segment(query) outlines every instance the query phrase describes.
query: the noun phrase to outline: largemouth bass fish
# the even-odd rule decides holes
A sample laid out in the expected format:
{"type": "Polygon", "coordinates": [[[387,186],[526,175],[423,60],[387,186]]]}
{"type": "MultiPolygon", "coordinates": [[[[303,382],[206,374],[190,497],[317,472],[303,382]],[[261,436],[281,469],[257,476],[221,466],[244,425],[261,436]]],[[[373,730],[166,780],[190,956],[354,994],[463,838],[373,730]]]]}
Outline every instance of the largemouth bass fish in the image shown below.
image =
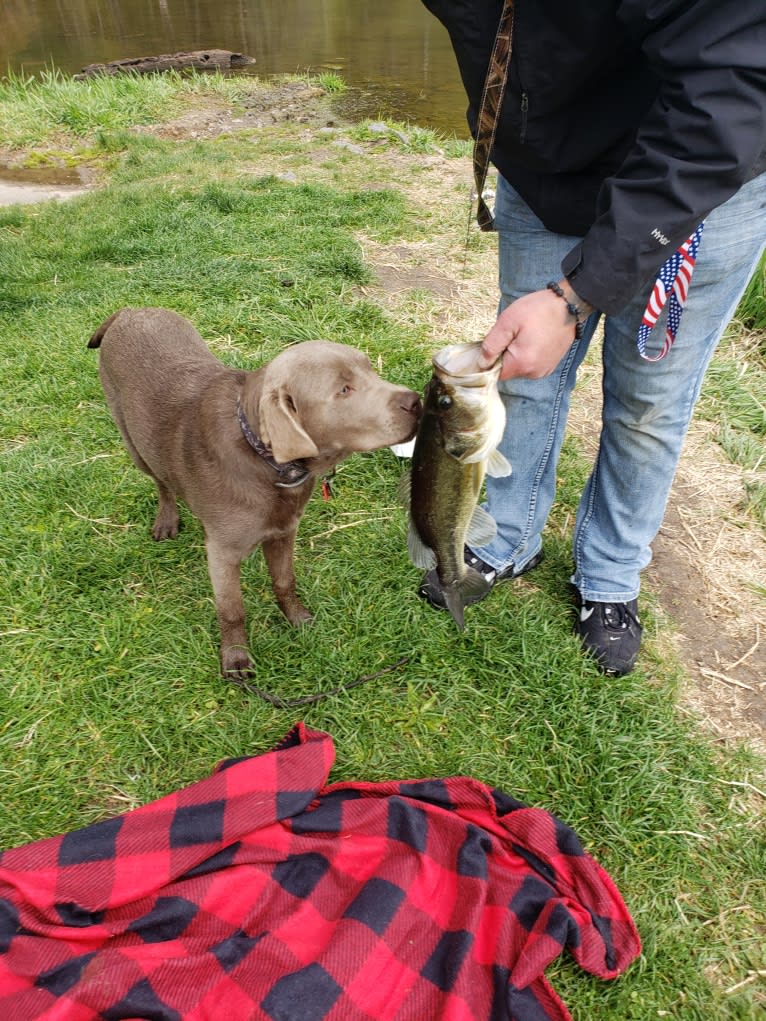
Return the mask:
{"type": "Polygon", "coordinates": [[[510,474],[511,466],[497,448],[505,428],[505,410],[496,387],[501,367],[500,361],[486,371],[478,368],[481,343],[445,347],[432,356],[433,374],[424,392],[424,408],[414,446],[410,479],[410,516],[407,552],[415,565],[426,570],[436,567],[449,611],[459,628],[464,628],[464,607],[468,598],[483,595],[490,586],[485,577],[464,563],[464,544],[478,547],[488,544],[497,532],[493,518],[477,504],[485,474],[498,477],[510,474]]]}

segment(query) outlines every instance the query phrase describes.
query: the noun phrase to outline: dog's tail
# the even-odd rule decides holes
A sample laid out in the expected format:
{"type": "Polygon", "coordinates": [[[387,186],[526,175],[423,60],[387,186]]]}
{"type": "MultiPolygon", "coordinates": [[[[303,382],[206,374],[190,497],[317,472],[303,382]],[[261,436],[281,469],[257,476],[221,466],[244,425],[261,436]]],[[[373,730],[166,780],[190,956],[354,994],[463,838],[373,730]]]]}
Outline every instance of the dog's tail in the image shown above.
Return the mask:
{"type": "Polygon", "coordinates": [[[88,348],[93,349],[99,348],[107,330],[122,310],[119,310],[114,313],[100,325],[90,338],[87,345],[88,348]]]}

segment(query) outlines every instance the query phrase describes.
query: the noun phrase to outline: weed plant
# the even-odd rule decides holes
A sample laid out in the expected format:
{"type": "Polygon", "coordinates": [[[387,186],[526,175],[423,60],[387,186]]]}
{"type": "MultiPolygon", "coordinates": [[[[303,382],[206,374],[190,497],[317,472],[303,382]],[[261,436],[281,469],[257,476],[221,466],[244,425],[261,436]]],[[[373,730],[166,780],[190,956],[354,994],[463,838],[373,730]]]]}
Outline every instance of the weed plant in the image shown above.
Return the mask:
{"type": "MultiPolygon", "coordinates": [[[[220,680],[217,633],[200,525],[185,511],[177,541],[153,543],[154,487],[130,462],[107,410],[87,338],[103,319],[124,305],[163,305],[189,316],[219,358],[236,367],[256,367],[292,341],[318,336],[364,348],[387,378],[421,390],[429,374],[430,353],[443,340],[424,322],[398,317],[364,290],[371,277],[358,239],[419,241],[435,228],[426,211],[396,189],[369,185],[386,177],[383,158],[334,150],[296,125],[209,141],[166,141],[126,131],[129,126],[188,100],[189,83],[174,77],[80,83],[7,81],[0,92],[0,121],[44,147],[51,139],[39,124],[45,110],[57,135],[66,123],[69,149],[100,153],[104,185],[72,201],[0,210],[0,352],[3,396],[0,447],[0,766],[3,783],[0,841],[6,847],[65,831],[137,806],[200,778],[221,758],[264,752],[300,717],[333,735],[338,753],[332,779],[383,780],[467,774],[554,813],[570,825],[618,883],[641,932],[645,952],[626,976],[610,984],[588,978],[566,959],[553,966],[550,977],[578,1020],[608,1021],[755,1019],[763,1005],[766,851],[757,760],[745,749],[718,751],[678,709],[680,671],[667,652],[647,598],[646,648],[635,674],[609,681],[581,656],[571,625],[569,541],[554,517],[546,539],[546,561],[532,574],[469,610],[465,632],[416,597],[418,573],[407,561],[405,515],[395,496],[402,465],[390,450],[352,457],[339,468],[332,501],[313,496],[298,536],[298,589],[315,614],[314,627],[292,631],[276,609],[260,552],[247,561],[242,575],[259,686],[285,698],[324,691],[407,658],[398,669],[300,711],[278,709],[220,680]],[[244,173],[245,166],[284,166],[284,156],[304,169],[320,163],[326,175],[292,184],[275,173],[244,173]],[[88,113],[88,133],[78,141],[83,120],[61,117],[66,103],[88,113]],[[113,121],[93,112],[98,104],[121,114],[113,121]]],[[[557,515],[571,516],[585,467],[575,450],[566,447],[557,515]]],[[[208,77],[193,90],[225,88],[208,77]]]]}

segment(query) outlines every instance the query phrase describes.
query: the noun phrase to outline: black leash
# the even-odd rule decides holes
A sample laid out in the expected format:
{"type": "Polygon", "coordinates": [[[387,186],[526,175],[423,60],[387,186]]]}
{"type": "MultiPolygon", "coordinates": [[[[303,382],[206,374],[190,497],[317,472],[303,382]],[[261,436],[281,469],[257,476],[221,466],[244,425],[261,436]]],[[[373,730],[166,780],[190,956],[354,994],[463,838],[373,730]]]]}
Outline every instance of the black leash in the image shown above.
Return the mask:
{"type": "Polygon", "coordinates": [[[397,669],[409,661],[410,657],[406,655],[396,662],[373,673],[359,677],[345,684],[324,692],[296,698],[284,699],[252,685],[245,681],[232,681],[248,693],[256,695],[264,701],[278,708],[283,709],[312,704],[341,693],[350,690],[367,682],[397,669]]]}

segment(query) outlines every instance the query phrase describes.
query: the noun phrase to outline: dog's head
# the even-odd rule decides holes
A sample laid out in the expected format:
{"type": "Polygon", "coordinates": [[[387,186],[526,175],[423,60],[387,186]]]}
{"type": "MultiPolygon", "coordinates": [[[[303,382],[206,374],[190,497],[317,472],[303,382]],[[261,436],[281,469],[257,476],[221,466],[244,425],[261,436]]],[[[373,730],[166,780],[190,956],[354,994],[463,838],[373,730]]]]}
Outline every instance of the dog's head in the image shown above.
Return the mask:
{"type": "Polygon", "coordinates": [[[331,457],[339,460],[348,453],[368,451],[403,442],[415,435],[422,404],[417,393],[383,380],[373,369],[367,356],[352,346],[324,341],[307,341],[287,348],[264,368],[257,414],[261,439],[271,448],[275,461],[282,463],[302,458],[331,457]]]}

